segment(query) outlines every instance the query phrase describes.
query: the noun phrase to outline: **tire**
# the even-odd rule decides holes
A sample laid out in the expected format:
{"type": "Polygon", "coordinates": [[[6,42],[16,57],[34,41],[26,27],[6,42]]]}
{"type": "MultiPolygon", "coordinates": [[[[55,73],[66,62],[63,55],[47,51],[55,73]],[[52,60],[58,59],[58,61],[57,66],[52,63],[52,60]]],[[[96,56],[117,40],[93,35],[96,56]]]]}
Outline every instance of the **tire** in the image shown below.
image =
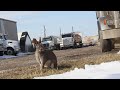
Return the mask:
{"type": "Polygon", "coordinates": [[[8,48],[7,51],[7,55],[14,55],[14,50],[12,48],[8,48]]]}
{"type": "Polygon", "coordinates": [[[108,51],[111,51],[112,49],[112,42],[109,38],[107,41],[108,43],[107,47],[108,45],[108,51]]]}
{"type": "Polygon", "coordinates": [[[112,42],[112,47],[111,45],[112,49],[115,49],[115,44],[116,43],[112,42]]]}
{"type": "Polygon", "coordinates": [[[3,51],[0,51],[0,56],[3,56],[3,51]]]}
{"type": "Polygon", "coordinates": [[[79,43],[79,48],[82,48],[83,46],[83,44],[81,43],[79,43]]]}
{"type": "Polygon", "coordinates": [[[60,44],[56,44],[58,45],[54,45],[56,50],[60,50],[60,44]]]}
{"type": "Polygon", "coordinates": [[[14,54],[16,57],[18,53],[14,53],[14,54]]]}
{"type": "Polygon", "coordinates": [[[63,47],[60,47],[60,50],[63,50],[63,47]]]}
{"type": "Polygon", "coordinates": [[[112,43],[110,39],[101,39],[101,43],[100,41],[101,45],[101,51],[103,52],[107,52],[112,50],[112,43]]]}

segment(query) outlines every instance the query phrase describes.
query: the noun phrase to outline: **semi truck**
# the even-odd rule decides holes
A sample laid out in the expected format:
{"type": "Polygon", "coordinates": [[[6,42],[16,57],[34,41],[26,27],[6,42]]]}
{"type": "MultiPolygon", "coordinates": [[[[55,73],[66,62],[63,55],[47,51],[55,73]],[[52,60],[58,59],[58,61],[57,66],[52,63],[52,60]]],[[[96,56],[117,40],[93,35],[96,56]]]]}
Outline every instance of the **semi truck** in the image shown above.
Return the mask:
{"type": "Polygon", "coordinates": [[[18,41],[17,30],[17,26],[15,21],[8,20],[0,18],[0,30],[1,36],[0,34],[1,38],[1,42],[3,42],[4,46],[7,50],[3,50],[4,52],[4,54],[11,55],[17,55],[17,53],[18,53],[20,49],[18,41]]]}
{"type": "Polygon", "coordinates": [[[82,36],[80,35],[81,33],[76,32],[72,32],[70,33],[63,34],[61,35],[62,39],[62,43],[60,45],[61,50],[62,49],[72,47],[76,48],[74,47],[82,47],[83,43],[82,42],[82,36]]]}
{"type": "Polygon", "coordinates": [[[100,44],[101,50],[102,52],[106,52],[110,51],[115,48],[115,44],[119,44],[120,42],[120,11],[96,11],[97,24],[98,28],[98,32],[100,44]]]}
{"type": "Polygon", "coordinates": [[[43,38],[42,37],[42,42],[41,42],[44,46],[46,49],[51,50],[59,50],[60,49],[60,45],[62,42],[62,38],[57,36],[48,36],[43,38]]]}

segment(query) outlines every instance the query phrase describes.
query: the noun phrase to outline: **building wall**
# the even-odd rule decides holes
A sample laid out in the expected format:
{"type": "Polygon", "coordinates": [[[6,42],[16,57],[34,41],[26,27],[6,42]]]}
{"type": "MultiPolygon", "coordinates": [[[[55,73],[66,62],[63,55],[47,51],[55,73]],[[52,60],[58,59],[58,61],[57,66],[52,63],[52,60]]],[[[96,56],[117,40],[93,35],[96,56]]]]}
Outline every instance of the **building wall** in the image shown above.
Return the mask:
{"type": "MultiPolygon", "coordinates": [[[[6,37],[10,40],[14,40],[18,41],[17,28],[16,22],[7,20],[1,19],[0,20],[4,21],[3,22],[4,27],[5,31],[5,34],[9,35],[6,37]]],[[[3,33],[4,33],[1,29],[1,24],[0,26],[0,32],[3,33]]]]}

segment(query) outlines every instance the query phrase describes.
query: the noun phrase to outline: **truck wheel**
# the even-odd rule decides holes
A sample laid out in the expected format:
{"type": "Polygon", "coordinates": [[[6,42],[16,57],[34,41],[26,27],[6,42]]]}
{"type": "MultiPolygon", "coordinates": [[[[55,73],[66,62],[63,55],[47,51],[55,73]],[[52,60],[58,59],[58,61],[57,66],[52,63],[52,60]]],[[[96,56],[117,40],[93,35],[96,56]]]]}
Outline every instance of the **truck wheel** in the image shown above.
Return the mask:
{"type": "Polygon", "coordinates": [[[14,53],[14,54],[16,57],[18,53],[14,53]]]}
{"type": "Polygon", "coordinates": [[[7,51],[7,55],[13,55],[14,54],[14,50],[12,48],[8,48],[7,51]]]}
{"type": "Polygon", "coordinates": [[[83,44],[81,43],[79,43],[79,48],[82,48],[83,44]]]}
{"type": "Polygon", "coordinates": [[[3,56],[3,51],[0,51],[0,56],[3,56]]]}
{"type": "Polygon", "coordinates": [[[113,47],[112,46],[112,42],[109,38],[108,41],[108,51],[111,51],[113,47]]]}
{"type": "Polygon", "coordinates": [[[63,47],[60,47],[60,50],[63,50],[63,47]]]}
{"type": "Polygon", "coordinates": [[[110,39],[101,39],[101,46],[102,52],[105,52],[113,50],[112,49],[112,43],[110,39]]]}
{"type": "Polygon", "coordinates": [[[115,44],[116,43],[112,42],[112,47],[111,45],[112,49],[115,49],[115,44]]]}

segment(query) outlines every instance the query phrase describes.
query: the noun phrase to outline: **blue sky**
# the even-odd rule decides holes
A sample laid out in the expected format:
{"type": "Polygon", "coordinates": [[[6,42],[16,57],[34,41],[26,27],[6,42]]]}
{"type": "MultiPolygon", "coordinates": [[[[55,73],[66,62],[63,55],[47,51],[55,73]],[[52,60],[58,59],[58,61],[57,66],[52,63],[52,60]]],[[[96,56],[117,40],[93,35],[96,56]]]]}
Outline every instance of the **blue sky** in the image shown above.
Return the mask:
{"type": "Polygon", "coordinates": [[[45,24],[46,28],[46,35],[57,35],[57,37],[60,33],[60,29],[58,28],[62,27],[61,28],[62,33],[68,33],[72,31],[72,25],[74,29],[74,31],[78,31],[82,33],[86,36],[97,35],[97,24],[96,15],[95,11],[0,11],[0,18],[3,18],[15,21],[17,22],[17,27],[18,33],[21,32],[28,31],[29,35],[30,35],[31,39],[34,38],[39,38],[40,36],[43,37],[44,33],[44,29],[43,27],[45,24]]]}

